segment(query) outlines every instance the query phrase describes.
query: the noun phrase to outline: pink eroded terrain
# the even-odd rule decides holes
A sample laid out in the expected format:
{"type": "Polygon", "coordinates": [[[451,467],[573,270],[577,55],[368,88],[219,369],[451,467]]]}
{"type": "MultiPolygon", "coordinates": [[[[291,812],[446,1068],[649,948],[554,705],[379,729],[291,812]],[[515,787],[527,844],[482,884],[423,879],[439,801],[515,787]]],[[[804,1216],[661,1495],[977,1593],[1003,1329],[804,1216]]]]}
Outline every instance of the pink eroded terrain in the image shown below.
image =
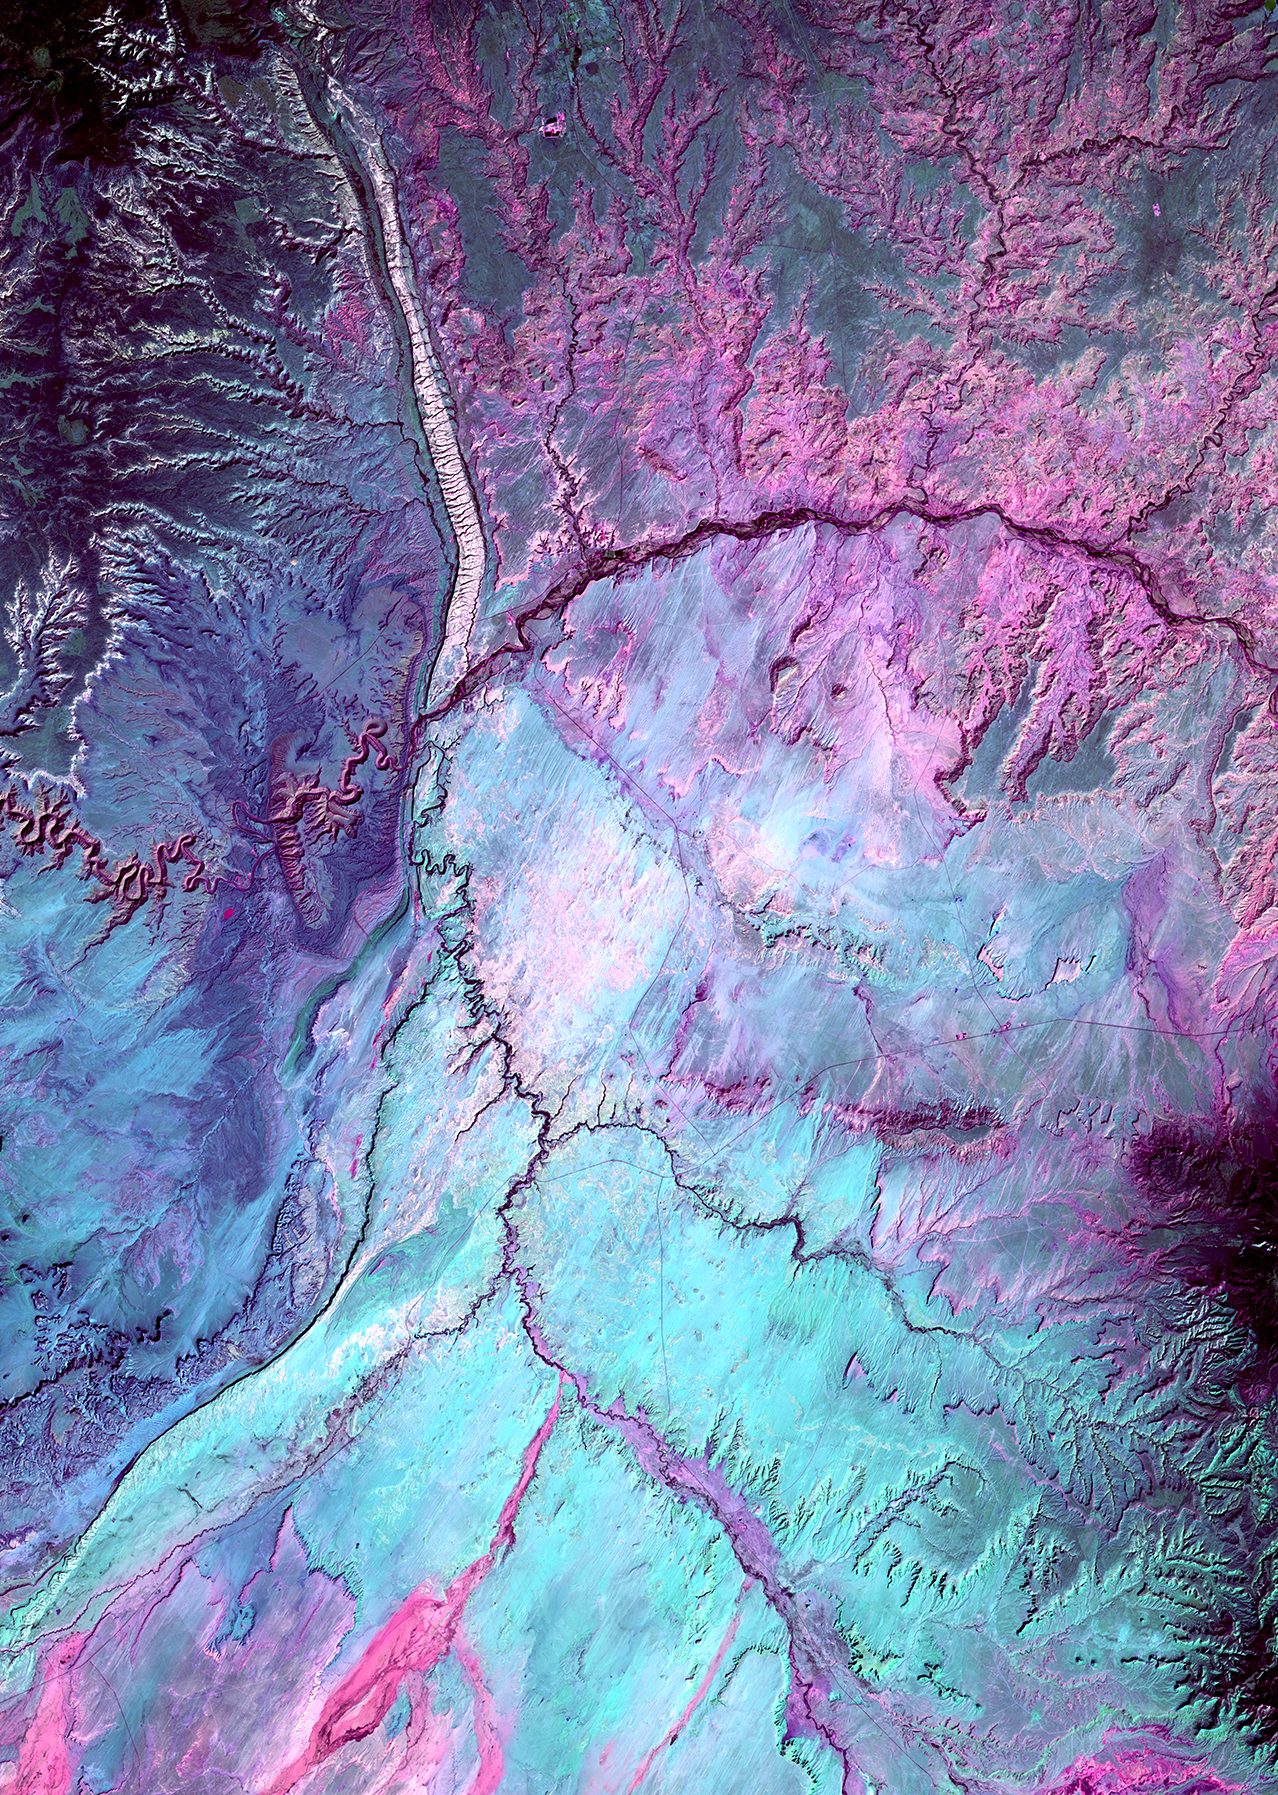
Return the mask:
{"type": "MultiPolygon", "coordinates": [[[[732,641],[702,711],[740,731],[742,680],[754,682],[749,755],[771,722],[821,748],[828,773],[876,728],[902,757],[915,749],[914,793],[940,791],[939,839],[974,808],[962,780],[986,743],[980,783],[1013,804],[1044,788],[1044,772],[1105,741],[1111,790],[1158,793],[1188,774],[1170,747],[1184,693],[1228,688],[1196,775],[1205,782],[1193,824],[1239,929],[1228,965],[1254,964],[1275,916],[1271,635],[1278,577],[1263,526],[1275,469],[1278,230],[1267,196],[1272,144],[1246,149],[1270,54],[1266,25],[1239,5],[1189,5],[1160,27],[1145,5],[1063,6],[1031,26],[1020,8],[825,6],[794,23],[745,4],[719,10],[710,38],[698,41],[678,8],[620,4],[603,27],[526,22],[496,37],[486,13],[419,8],[412,49],[413,101],[400,118],[437,305],[503,585],[502,606],[462,693],[478,693],[565,619],[568,644],[554,651],[607,733],[624,730],[642,642],[663,627],[629,582],[720,545],[744,548],[733,579],[744,594],[755,550],[806,531],[812,565],[766,599],[752,668],[732,641]],[[485,305],[441,156],[453,144],[477,156],[518,296],[485,305]],[[533,134],[566,42],[575,71],[570,132],[547,152],[533,134]]],[[[716,655],[714,636],[667,637],[662,652],[716,655]]]]}

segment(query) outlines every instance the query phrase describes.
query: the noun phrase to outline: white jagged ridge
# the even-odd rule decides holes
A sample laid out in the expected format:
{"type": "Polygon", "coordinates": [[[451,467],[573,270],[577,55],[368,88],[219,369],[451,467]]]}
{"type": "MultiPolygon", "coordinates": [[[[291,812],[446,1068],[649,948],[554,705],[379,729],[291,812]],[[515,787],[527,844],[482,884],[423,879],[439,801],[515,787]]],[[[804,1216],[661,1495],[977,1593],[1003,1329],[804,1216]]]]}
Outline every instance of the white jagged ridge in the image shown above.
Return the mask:
{"type": "Polygon", "coordinates": [[[412,384],[428,448],[455,541],[457,560],[444,618],[444,635],[431,686],[444,686],[464,671],[486,569],[486,547],[477,501],[460,446],[449,395],[422,306],[387,163],[375,130],[343,92],[335,93],[348,117],[361,123],[368,175],[377,207],[390,282],[405,322],[410,346],[412,384]]]}

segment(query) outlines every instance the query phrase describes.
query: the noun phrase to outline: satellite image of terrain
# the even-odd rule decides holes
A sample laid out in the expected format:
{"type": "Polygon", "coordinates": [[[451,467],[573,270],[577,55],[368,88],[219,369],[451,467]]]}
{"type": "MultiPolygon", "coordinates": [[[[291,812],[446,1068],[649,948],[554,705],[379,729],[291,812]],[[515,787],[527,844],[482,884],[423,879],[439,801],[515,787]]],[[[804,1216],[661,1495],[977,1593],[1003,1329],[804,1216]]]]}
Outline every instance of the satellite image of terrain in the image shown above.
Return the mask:
{"type": "Polygon", "coordinates": [[[1278,16],[1271,0],[0,0],[0,1795],[1278,1795],[1278,16]]]}

